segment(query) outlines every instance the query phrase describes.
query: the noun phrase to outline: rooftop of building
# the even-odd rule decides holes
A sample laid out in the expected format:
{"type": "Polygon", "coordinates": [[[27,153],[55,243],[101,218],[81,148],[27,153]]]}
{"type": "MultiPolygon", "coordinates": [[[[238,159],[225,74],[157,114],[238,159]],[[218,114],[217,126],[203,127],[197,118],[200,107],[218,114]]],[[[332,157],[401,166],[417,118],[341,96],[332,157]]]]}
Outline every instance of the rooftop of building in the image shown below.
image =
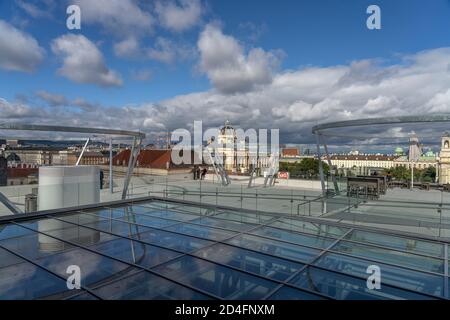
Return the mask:
{"type": "Polygon", "coordinates": [[[392,161],[399,157],[398,156],[392,155],[370,154],[360,154],[356,155],[344,154],[333,154],[335,155],[330,155],[331,160],[355,160],[376,161],[392,161]]]}
{"type": "Polygon", "coordinates": [[[134,201],[124,201],[79,209],[11,217],[0,219],[0,297],[7,299],[249,299],[257,300],[296,299],[448,299],[447,243],[379,229],[321,220],[309,217],[298,217],[200,205],[187,202],[148,198],[134,201]],[[367,267],[376,264],[383,268],[383,284],[380,290],[367,290],[367,267]],[[81,289],[67,290],[67,265],[79,265],[82,271],[81,289]]]}

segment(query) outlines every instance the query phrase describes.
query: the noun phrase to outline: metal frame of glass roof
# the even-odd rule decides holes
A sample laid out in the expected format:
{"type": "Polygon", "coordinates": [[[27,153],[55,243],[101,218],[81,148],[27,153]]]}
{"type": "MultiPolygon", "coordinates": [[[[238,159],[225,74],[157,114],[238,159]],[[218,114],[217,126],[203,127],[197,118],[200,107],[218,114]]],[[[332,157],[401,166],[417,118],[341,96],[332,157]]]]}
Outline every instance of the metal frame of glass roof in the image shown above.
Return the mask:
{"type": "Polygon", "coordinates": [[[0,257],[7,256],[0,260],[0,298],[119,299],[296,299],[448,299],[448,243],[410,234],[386,231],[382,229],[336,223],[309,217],[261,213],[249,210],[202,205],[187,201],[171,200],[155,197],[146,198],[73,208],[0,218],[0,257]],[[69,292],[64,288],[67,277],[64,266],[88,261],[87,265],[80,265],[85,274],[81,290],[69,292]],[[8,292],[8,268],[24,264],[35,267],[35,276],[18,284],[8,292]],[[366,267],[374,264],[380,266],[382,274],[382,290],[369,290],[366,286],[366,267]],[[39,293],[28,287],[40,278],[55,281],[55,288],[39,293]],[[46,253],[39,246],[42,241],[52,244],[56,249],[46,253]],[[14,263],[6,264],[11,258],[14,263]]]}

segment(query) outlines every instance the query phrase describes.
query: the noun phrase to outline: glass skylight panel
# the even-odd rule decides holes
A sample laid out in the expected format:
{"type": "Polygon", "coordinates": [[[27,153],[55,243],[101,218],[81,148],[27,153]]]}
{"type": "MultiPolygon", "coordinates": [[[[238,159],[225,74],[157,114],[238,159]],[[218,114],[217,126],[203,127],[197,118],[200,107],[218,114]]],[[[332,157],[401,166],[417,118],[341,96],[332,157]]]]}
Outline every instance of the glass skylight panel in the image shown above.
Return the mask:
{"type": "Polygon", "coordinates": [[[329,246],[333,243],[333,239],[326,238],[309,235],[302,234],[280,229],[268,227],[262,227],[255,230],[251,231],[252,234],[278,239],[301,245],[310,246],[317,248],[325,248],[329,246]]]}
{"type": "Polygon", "coordinates": [[[236,232],[223,230],[199,225],[189,224],[183,223],[185,224],[179,224],[165,228],[165,230],[172,231],[184,234],[217,241],[221,241],[231,237],[237,234],[236,232]]]}
{"type": "Polygon", "coordinates": [[[0,248],[0,300],[10,299],[19,299],[23,300],[36,299],[43,299],[47,297],[67,291],[66,282],[60,278],[26,261],[15,256],[7,251],[0,248]]]}
{"type": "Polygon", "coordinates": [[[263,238],[251,235],[244,234],[227,241],[229,243],[239,247],[245,248],[280,257],[307,263],[312,261],[321,251],[316,249],[311,248],[292,244],[280,241],[263,238]]]}
{"type": "Polygon", "coordinates": [[[161,230],[150,230],[140,235],[140,240],[144,242],[152,244],[159,245],[163,247],[180,251],[185,252],[190,252],[206,246],[212,244],[213,242],[206,240],[175,233],[161,230]]]}
{"type": "Polygon", "coordinates": [[[360,277],[365,280],[367,279],[367,268],[372,265],[376,265],[380,267],[382,274],[382,283],[419,292],[442,297],[443,293],[444,277],[442,276],[405,269],[365,260],[331,253],[327,253],[313,264],[327,269],[360,277]]]}
{"type": "Polygon", "coordinates": [[[444,257],[444,245],[440,243],[411,238],[399,237],[387,234],[383,234],[372,232],[360,230],[355,230],[345,238],[347,239],[359,242],[374,244],[395,249],[397,249],[414,252],[421,254],[434,256],[439,257],[444,257]]]}
{"type": "Polygon", "coordinates": [[[6,239],[14,238],[17,237],[21,237],[25,235],[29,235],[33,233],[34,232],[16,225],[10,224],[6,224],[8,225],[0,225],[0,241],[6,239]]]}
{"type": "Polygon", "coordinates": [[[278,258],[235,247],[222,244],[216,244],[216,245],[197,251],[194,255],[216,262],[224,264],[252,273],[263,276],[267,278],[284,281],[304,266],[303,264],[292,262],[278,258]]]}
{"type": "Polygon", "coordinates": [[[138,265],[147,268],[170,260],[180,255],[180,253],[173,251],[149,245],[139,242],[121,238],[118,239],[101,243],[90,248],[100,253],[138,265]]]}
{"type": "Polygon", "coordinates": [[[337,227],[330,225],[318,223],[313,223],[292,218],[282,218],[270,224],[270,226],[299,232],[308,233],[319,236],[338,238],[344,235],[349,229],[347,228],[337,227]]]}
{"type": "Polygon", "coordinates": [[[192,223],[199,224],[207,226],[226,229],[234,231],[242,232],[247,231],[251,229],[256,227],[257,225],[252,224],[248,223],[243,223],[235,221],[228,221],[220,219],[216,219],[209,217],[203,217],[190,221],[190,223],[192,223]]]}
{"type": "Polygon", "coordinates": [[[175,205],[155,202],[152,207],[134,204],[127,207],[102,208],[70,213],[56,213],[36,218],[18,220],[17,224],[0,223],[0,299],[97,299],[96,295],[102,299],[208,299],[212,298],[233,299],[320,299],[326,297],[334,299],[417,299],[444,298],[444,284],[449,281],[445,273],[444,244],[436,241],[419,239],[409,236],[396,236],[386,232],[355,230],[340,240],[350,229],[291,217],[282,218],[245,212],[207,210],[215,216],[200,216],[192,213],[197,208],[190,205],[186,212],[181,204],[175,205]],[[67,269],[68,265],[81,265],[83,290],[71,292],[66,289],[67,269]],[[367,267],[374,264],[381,268],[381,290],[367,290],[367,267]],[[33,290],[22,290],[32,284],[33,290]],[[18,255],[30,260],[34,263],[21,259],[18,255]],[[13,251],[17,256],[1,249],[13,251]],[[283,284],[290,279],[291,285],[283,284]],[[144,269],[154,270],[155,274],[144,269]]]}
{"type": "Polygon", "coordinates": [[[139,215],[132,214],[132,215],[119,218],[121,220],[128,222],[140,224],[146,226],[158,228],[162,228],[179,223],[181,223],[179,221],[162,219],[154,217],[149,216],[139,215]]]}
{"type": "Polygon", "coordinates": [[[145,215],[147,215],[165,219],[169,219],[181,221],[190,221],[198,218],[200,216],[191,214],[173,211],[154,210],[156,211],[146,212],[145,215]]]}
{"type": "Polygon", "coordinates": [[[425,295],[388,286],[389,285],[382,285],[380,290],[371,290],[367,288],[366,279],[360,279],[333,272],[312,267],[308,267],[300,274],[294,278],[291,282],[301,288],[308,289],[325,295],[331,298],[341,300],[366,300],[407,299],[417,299],[424,300],[433,298],[425,295]]]}
{"type": "Polygon", "coordinates": [[[158,300],[206,300],[211,298],[206,295],[160,277],[144,271],[121,279],[109,284],[101,286],[93,290],[98,295],[105,299],[110,299],[141,300],[145,299],[158,300]]]}
{"type": "Polygon", "coordinates": [[[106,208],[102,207],[102,208],[86,210],[82,210],[81,212],[98,215],[99,216],[103,218],[119,218],[124,216],[125,215],[125,211],[118,209],[120,208],[106,208]]]}
{"type": "Polygon", "coordinates": [[[188,256],[173,261],[154,269],[154,270],[170,278],[203,290],[223,299],[239,299],[252,300],[261,299],[277,286],[277,283],[254,276],[209,262],[188,256]]]}
{"type": "Polygon", "coordinates": [[[65,215],[56,215],[57,218],[61,220],[77,224],[84,224],[95,223],[103,221],[109,221],[112,219],[109,217],[105,217],[98,215],[94,214],[90,214],[78,212],[76,212],[71,214],[65,215]]]}
{"type": "Polygon", "coordinates": [[[269,300],[322,300],[327,298],[307,292],[306,291],[298,290],[294,288],[286,286],[283,286],[277,291],[272,295],[269,298],[269,300]]]}
{"type": "Polygon", "coordinates": [[[72,296],[67,298],[67,300],[98,300],[95,296],[85,291],[80,294],[72,296]]]}
{"type": "Polygon", "coordinates": [[[213,216],[216,218],[219,218],[227,220],[231,220],[240,222],[249,223],[259,224],[267,222],[273,219],[274,219],[274,217],[262,214],[255,214],[244,212],[224,212],[213,216]]]}
{"type": "Polygon", "coordinates": [[[343,241],[341,241],[331,249],[332,251],[341,252],[363,258],[374,259],[381,262],[385,262],[412,268],[419,270],[428,271],[444,274],[444,261],[440,259],[416,255],[409,253],[365,245],[343,241]]]}

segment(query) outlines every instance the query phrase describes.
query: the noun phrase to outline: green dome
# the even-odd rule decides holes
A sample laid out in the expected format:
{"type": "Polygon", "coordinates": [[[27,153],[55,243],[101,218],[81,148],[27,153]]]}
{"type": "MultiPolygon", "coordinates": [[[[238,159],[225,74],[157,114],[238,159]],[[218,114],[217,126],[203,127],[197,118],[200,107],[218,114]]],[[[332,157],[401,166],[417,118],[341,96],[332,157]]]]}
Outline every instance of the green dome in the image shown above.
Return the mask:
{"type": "Polygon", "coordinates": [[[425,155],[428,157],[434,157],[435,155],[432,150],[428,150],[425,155]]]}
{"type": "Polygon", "coordinates": [[[395,154],[398,155],[403,155],[403,149],[401,147],[397,147],[395,150],[395,154]]]}

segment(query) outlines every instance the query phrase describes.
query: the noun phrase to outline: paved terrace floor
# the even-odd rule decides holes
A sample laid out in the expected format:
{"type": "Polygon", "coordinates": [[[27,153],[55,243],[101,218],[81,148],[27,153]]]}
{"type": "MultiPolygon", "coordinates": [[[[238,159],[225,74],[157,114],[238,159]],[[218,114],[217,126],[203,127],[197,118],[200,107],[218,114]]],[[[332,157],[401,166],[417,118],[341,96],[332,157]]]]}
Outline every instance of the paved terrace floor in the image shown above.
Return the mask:
{"type": "MultiPolygon", "coordinates": [[[[242,178],[233,180],[231,185],[225,187],[212,180],[200,181],[193,181],[190,175],[178,175],[174,176],[149,176],[133,177],[130,184],[128,198],[136,198],[151,195],[186,200],[200,203],[266,212],[282,213],[288,215],[301,215],[319,217],[329,220],[352,224],[372,226],[421,234],[429,236],[450,238],[450,193],[445,193],[433,190],[429,191],[400,189],[390,189],[380,200],[370,201],[357,200],[343,196],[335,196],[324,203],[320,190],[316,188],[299,187],[296,185],[303,185],[317,187],[317,182],[293,183],[266,188],[262,184],[262,179],[258,180],[256,186],[251,188],[247,187],[247,179],[242,178]],[[327,213],[323,214],[325,205],[327,213]]],[[[23,211],[25,195],[31,193],[33,186],[2,187],[0,190],[23,211]]],[[[120,200],[123,183],[123,178],[117,177],[114,181],[114,193],[110,193],[108,188],[101,191],[101,202],[120,200]]],[[[6,208],[0,206],[0,214],[10,214],[6,208]]]]}

